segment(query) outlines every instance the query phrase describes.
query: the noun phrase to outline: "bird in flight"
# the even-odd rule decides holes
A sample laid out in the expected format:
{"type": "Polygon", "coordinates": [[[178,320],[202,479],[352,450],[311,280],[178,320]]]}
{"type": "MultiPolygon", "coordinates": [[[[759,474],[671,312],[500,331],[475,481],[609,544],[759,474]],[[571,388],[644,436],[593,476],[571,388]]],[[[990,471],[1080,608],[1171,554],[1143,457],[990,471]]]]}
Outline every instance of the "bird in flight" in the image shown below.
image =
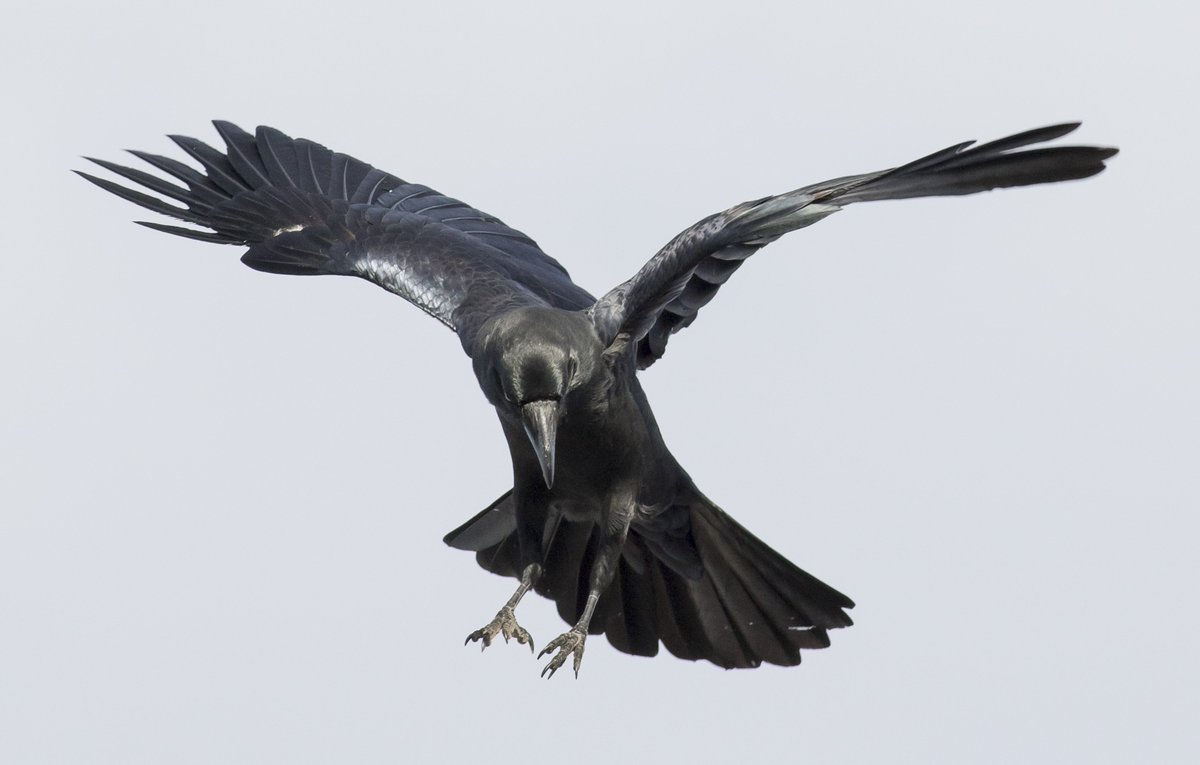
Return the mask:
{"type": "Polygon", "coordinates": [[[444,538],[454,548],[473,551],[483,569],[519,580],[518,588],[490,622],[466,637],[487,647],[499,636],[533,647],[532,637],[516,620],[515,609],[530,589],[552,600],[570,629],[548,643],[539,656],[551,655],[541,674],[552,676],[570,658],[577,677],[588,635],[603,633],[619,651],[656,656],[660,641],[675,656],[731,668],[799,664],[802,650],[829,646],[828,630],[850,625],[851,599],[791,563],[707,499],[667,449],[636,373],[661,359],[671,336],[688,325],[749,256],[778,238],[858,202],[973,193],[998,188],[1080,179],[1099,173],[1116,148],[1041,145],[1072,132],[1079,123],[1046,126],[983,144],[961,143],[892,169],[843,177],[737,205],[703,219],[674,237],[632,277],[597,298],[573,282],[564,268],[523,233],[456,199],[267,126],[250,134],[229,122],[215,121],[224,152],[184,135],[170,138],[201,167],[142,151],[130,152],[163,174],[157,175],[95,158],[92,162],[158,196],[85,173],[79,174],[111,193],[194,227],[139,221],[144,226],[191,239],[248,247],[241,262],[261,272],[358,276],[404,298],[455,331],[504,433],[513,465],[513,488],[444,538]]]}

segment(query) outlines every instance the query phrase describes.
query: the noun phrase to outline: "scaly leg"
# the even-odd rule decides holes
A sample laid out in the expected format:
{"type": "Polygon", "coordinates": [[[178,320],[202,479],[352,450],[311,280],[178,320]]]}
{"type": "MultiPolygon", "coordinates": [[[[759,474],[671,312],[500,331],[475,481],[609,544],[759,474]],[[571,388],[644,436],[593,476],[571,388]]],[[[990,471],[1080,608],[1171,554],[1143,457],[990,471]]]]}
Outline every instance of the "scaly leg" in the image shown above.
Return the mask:
{"type": "Polygon", "coordinates": [[[570,630],[551,641],[538,655],[538,659],[554,650],[558,651],[540,674],[544,677],[552,677],[565,662],[568,655],[573,655],[573,669],[577,679],[582,660],[590,622],[601,594],[607,589],[615,574],[628,529],[630,517],[629,513],[622,513],[615,519],[617,528],[612,530],[603,541],[592,568],[588,598],[579,621],[570,630]]]}
{"type": "Polygon", "coordinates": [[[530,480],[524,482],[516,481],[514,487],[514,500],[516,505],[517,533],[521,560],[524,564],[520,584],[513,595],[488,624],[468,635],[464,645],[473,641],[482,641],[481,651],[488,648],[497,635],[502,635],[506,643],[513,637],[521,644],[528,644],[532,653],[535,649],[531,635],[515,620],[515,609],[525,594],[536,585],[542,573],[542,562],[544,558],[541,542],[545,524],[546,492],[541,473],[531,473],[530,480]]]}
{"type": "Polygon", "coordinates": [[[464,645],[473,641],[482,641],[481,651],[487,648],[498,634],[503,636],[506,643],[513,637],[520,644],[528,644],[532,653],[534,649],[533,640],[529,633],[516,622],[514,610],[528,590],[535,585],[541,574],[541,566],[537,564],[527,565],[522,574],[521,582],[514,594],[500,610],[491,622],[468,635],[464,645]]]}

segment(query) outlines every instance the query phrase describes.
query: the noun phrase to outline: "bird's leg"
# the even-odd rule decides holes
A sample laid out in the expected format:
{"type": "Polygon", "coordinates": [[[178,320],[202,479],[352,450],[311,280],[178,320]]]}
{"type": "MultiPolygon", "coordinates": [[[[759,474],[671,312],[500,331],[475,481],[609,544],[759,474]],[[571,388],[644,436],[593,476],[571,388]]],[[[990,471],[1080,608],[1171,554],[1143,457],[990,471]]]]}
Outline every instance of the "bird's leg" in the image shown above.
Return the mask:
{"type": "Polygon", "coordinates": [[[572,629],[551,641],[538,656],[539,658],[555,650],[559,651],[542,670],[542,677],[552,677],[565,662],[568,655],[573,655],[573,669],[577,679],[582,660],[590,623],[599,599],[611,582],[616,571],[629,526],[630,514],[622,512],[618,517],[614,517],[606,525],[608,532],[602,542],[591,571],[589,593],[582,615],[572,629]]]}
{"type": "Polygon", "coordinates": [[[518,643],[529,645],[531,653],[535,650],[531,635],[518,624],[515,618],[515,608],[527,592],[536,585],[541,576],[544,556],[542,549],[542,536],[545,523],[546,491],[540,474],[531,472],[531,480],[515,482],[514,488],[517,522],[517,534],[520,552],[520,559],[524,564],[520,584],[512,596],[491,622],[468,636],[464,644],[474,641],[482,641],[481,651],[487,648],[497,635],[502,635],[506,643],[513,637],[518,643]]]}
{"type": "Polygon", "coordinates": [[[506,643],[513,637],[520,644],[528,644],[532,653],[535,649],[531,635],[516,622],[515,615],[515,608],[529,589],[535,585],[541,574],[541,566],[537,564],[529,564],[523,571],[520,584],[512,596],[500,610],[491,622],[468,635],[464,645],[473,641],[482,641],[481,650],[486,649],[497,635],[502,635],[506,643]]]}

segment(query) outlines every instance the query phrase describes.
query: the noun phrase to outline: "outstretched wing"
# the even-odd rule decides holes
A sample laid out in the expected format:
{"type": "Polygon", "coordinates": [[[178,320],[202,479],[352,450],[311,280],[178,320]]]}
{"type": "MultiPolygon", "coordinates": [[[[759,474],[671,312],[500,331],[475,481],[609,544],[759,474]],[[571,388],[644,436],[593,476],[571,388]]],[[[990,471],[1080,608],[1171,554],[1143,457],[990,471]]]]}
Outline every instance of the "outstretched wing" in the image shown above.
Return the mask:
{"type": "Polygon", "coordinates": [[[646,368],[663,355],[670,335],[688,325],[746,258],[781,235],[812,224],[854,202],[927,196],[968,194],[998,188],[1085,178],[1104,170],[1104,160],[1118,152],[1112,148],[1070,146],[1023,149],[1073,132],[1079,122],[1036,129],[970,148],[974,142],[961,143],[895,169],[835,179],[780,195],[747,202],[706,218],[682,232],[656,254],[634,277],[604,295],[590,311],[602,340],[609,343],[621,335],[635,342],[638,367],[646,368]]]}
{"type": "Polygon", "coordinates": [[[458,332],[466,344],[481,321],[506,306],[540,304],[578,310],[592,304],[594,298],[572,282],[565,269],[530,238],[489,215],[422,185],[411,183],[305,139],[294,139],[273,128],[259,127],[253,136],[227,121],[213,122],[227,147],[224,153],[190,137],[170,136],[204,171],[169,158],[138,151],[130,152],[157,169],[182,182],[182,186],[145,172],[94,158],[96,164],[182,206],[86,173],[79,174],[106,190],[146,208],[201,227],[197,229],[151,222],[138,223],[161,231],[203,241],[250,246],[241,260],[254,269],[273,273],[350,275],[365,278],[403,297],[458,332]]]}

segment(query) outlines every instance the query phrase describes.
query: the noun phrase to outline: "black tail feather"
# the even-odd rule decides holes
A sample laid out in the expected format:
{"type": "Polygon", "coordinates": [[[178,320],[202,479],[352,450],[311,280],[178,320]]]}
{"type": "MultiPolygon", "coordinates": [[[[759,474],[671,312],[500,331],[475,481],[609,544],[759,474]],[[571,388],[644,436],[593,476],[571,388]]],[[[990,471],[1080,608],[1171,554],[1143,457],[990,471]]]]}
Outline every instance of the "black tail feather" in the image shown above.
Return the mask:
{"type": "Polygon", "coordinates": [[[473,551],[477,552],[492,547],[510,535],[516,529],[515,510],[512,490],[509,490],[490,504],[485,509],[457,528],[444,536],[443,541],[448,545],[457,549],[473,551]]]}
{"type": "MultiPolygon", "coordinates": [[[[828,647],[828,630],[852,624],[845,610],[854,607],[852,600],[793,565],[697,493],[678,508],[690,519],[690,536],[701,566],[698,577],[689,577],[680,567],[655,555],[655,547],[632,528],[613,582],[600,598],[589,631],[606,634],[611,645],[624,652],[646,656],[657,655],[660,640],[673,655],[690,660],[706,660],[725,668],[754,667],[764,662],[785,666],[799,664],[802,650],[828,647]]],[[[535,590],[555,602],[561,619],[570,624],[577,622],[586,601],[592,561],[599,543],[599,529],[591,522],[578,522],[560,518],[553,519],[546,533],[543,575],[535,590]]],[[[521,566],[515,531],[510,531],[504,539],[476,553],[483,569],[519,578],[521,566]]],[[[469,528],[490,518],[482,513],[446,537],[449,544],[470,537],[469,528]]]]}
{"type": "Polygon", "coordinates": [[[628,653],[644,656],[656,656],[659,649],[659,638],[657,626],[656,596],[652,577],[634,570],[628,561],[622,559],[618,575],[620,580],[622,595],[622,606],[620,613],[625,625],[625,633],[630,637],[627,647],[617,647],[628,653]]]}
{"type": "Polygon", "coordinates": [[[670,653],[680,658],[695,661],[709,658],[714,652],[704,633],[701,620],[692,598],[686,594],[686,579],[668,567],[662,566],[652,566],[650,572],[655,594],[656,612],[656,621],[659,637],[670,653]]]}

